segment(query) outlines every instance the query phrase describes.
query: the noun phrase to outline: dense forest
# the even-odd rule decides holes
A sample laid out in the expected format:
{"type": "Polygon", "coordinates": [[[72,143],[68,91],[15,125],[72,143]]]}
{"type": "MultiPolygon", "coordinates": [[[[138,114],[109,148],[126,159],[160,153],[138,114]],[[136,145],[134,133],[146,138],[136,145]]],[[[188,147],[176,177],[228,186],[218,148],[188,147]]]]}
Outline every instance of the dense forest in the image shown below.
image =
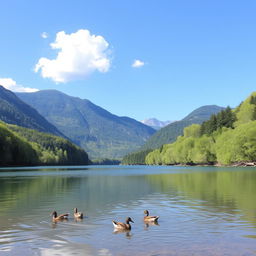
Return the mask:
{"type": "Polygon", "coordinates": [[[121,163],[125,165],[130,164],[142,165],[145,164],[145,159],[148,154],[152,151],[154,151],[151,149],[146,149],[148,150],[143,150],[136,152],[131,153],[127,155],[123,158],[121,163]]]}
{"type": "Polygon", "coordinates": [[[39,132],[35,130],[25,128],[0,122],[0,166],[41,165],[53,165],[88,164],[89,162],[87,153],[67,140],[50,134],[39,132]]]}
{"type": "Polygon", "coordinates": [[[204,122],[200,125],[196,124],[189,126],[184,129],[183,136],[179,136],[175,142],[171,144],[166,144],[148,154],[145,160],[146,164],[214,164],[229,165],[256,161],[256,93],[253,94],[233,110],[229,107],[217,114],[212,115],[210,119],[204,122]]]}
{"type": "Polygon", "coordinates": [[[93,159],[91,163],[93,165],[118,165],[120,164],[120,160],[113,159],[109,159],[105,158],[103,159],[93,159]]]}

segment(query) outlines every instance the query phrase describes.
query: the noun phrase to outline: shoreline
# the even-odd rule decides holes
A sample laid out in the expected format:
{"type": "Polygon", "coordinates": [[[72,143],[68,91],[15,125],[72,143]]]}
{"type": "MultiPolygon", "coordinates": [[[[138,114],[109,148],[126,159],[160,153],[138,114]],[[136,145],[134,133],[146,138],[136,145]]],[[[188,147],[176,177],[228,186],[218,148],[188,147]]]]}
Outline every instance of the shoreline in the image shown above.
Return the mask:
{"type": "Polygon", "coordinates": [[[256,162],[238,162],[228,165],[224,165],[219,163],[205,164],[170,164],[158,164],[160,165],[154,164],[121,164],[119,165],[130,166],[134,165],[147,166],[173,166],[190,167],[209,167],[256,167],[256,162]]]}
{"type": "MultiPolygon", "coordinates": [[[[238,162],[228,165],[224,165],[219,163],[205,164],[196,164],[192,163],[190,164],[162,164],[156,165],[158,164],[153,165],[143,164],[124,164],[120,163],[115,165],[132,166],[136,166],[134,165],[143,166],[172,166],[191,167],[197,167],[195,166],[202,167],[256,167],[256,160],[255,162],[251,161],[252,162],[238,162]]],[[[0,166],[0,168],[9,168],[30,167],[43,167],[52,166],[56,167],[67,166],[84,166],[103,165],[101,164],[93,164],[89,163],[91,164],[55,164],[43,165],[45,164],[37,165],[6,165],[0,166]]],[[[106,165],[113,166],[113,164],[103,164],[106,165]]]]}

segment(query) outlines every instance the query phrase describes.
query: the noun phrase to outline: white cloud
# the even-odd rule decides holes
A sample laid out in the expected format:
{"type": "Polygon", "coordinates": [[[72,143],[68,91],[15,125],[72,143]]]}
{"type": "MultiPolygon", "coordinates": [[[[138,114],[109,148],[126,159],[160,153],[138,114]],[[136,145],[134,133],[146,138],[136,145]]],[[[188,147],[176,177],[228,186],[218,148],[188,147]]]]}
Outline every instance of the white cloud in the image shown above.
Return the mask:
{"type": "Polygon", "coordinates": [[[41,32],[41,37],[45,39],[48,38],[48,33],[44,32],[42,34],[41,32]]]}
{"type": "Polygon", "coordinates": [[[101,36],[91,35],[90,31],[81,29],[74,33],[67,34],[63,31],[57,33],[55,42],[50,44],[52,49],[57,49],[58,53],[56,59],[49,59],[44,57],[40,58],[38,62],[35,67],[34,71],[37,72],[41,71],[41,76],[45,78],[50,78],[57,83],[63,83],[68,82],[73,80],[82,79],[86,77],[93,72],[97,70],[100,72],[107,72],[110,67],[110,61],[108,51],[109,43],[101,36]]]}
{"type": "Polygon", "coordinates": [[[35,92],[40,90],[33,88],[25,87],[16,83],[17,82],[10,78],[0,78],[0,85],[1,85],[7,89],[15,92],[35,92]]]}
{"type": "Polygon", "coordinates": [[[135,59],[132,65],[132,67],[137,68],[144,66],[146,64],[142,61],[137,59],[136,61],[135,59]]]}

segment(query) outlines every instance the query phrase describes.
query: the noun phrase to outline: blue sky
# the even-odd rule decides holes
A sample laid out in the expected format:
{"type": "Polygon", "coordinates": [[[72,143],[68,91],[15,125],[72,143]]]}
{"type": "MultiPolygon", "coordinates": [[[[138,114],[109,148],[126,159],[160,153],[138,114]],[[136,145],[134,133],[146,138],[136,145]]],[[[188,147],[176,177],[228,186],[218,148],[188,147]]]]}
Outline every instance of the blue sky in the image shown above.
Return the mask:
{"type": "Polygon", "coordinates": [[[158,0],[122,1],[104,0],[84,1],[10,1],[1,1],[0,30],[1,34],[0,49],[0,81],[6,82],[6,86],[14,90],[18,88],[56,89],[73,96],[85,98],[119,116],[127,116],[140,120],[150,117],[155,117],[161,120],[179,120],[197,107],[212,104],[235,107],[256,88],[256,1],[158,0]],[[136,59],[138,65],[132,66],[136,59]]]}

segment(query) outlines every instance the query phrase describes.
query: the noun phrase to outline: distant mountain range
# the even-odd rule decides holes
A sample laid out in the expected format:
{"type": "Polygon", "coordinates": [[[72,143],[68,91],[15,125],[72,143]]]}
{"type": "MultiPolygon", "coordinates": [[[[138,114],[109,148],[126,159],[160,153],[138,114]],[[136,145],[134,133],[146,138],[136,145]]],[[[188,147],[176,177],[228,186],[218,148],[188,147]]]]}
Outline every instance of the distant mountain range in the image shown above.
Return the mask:
{"type": "Polygon", "coordinates": [[[174,142],[179,135],[182,135],[183,131],[184,128],[192,124],[200,124],[210,118],[212,114],[215,114],[219,112],[225,108],[214,105],[206,105],[208,106],[203,106],[193,111],[188,115],[180,121],[177,121],[170,124],[163,128],[158,131],[148,139],[146,143],[141,147],[141,150],[155,149],[158,148],[164,144],[166,144],[174,142]]]}
{"type": "MultiPolygon", "coordinates": [[[[69,96],[61,92],[54,90],[48,90],[31,93],[18,93],[14,94],[0,85],[0,120],[10,124],[13,124],[67,138],[85,150],[91,159],[107,158],[112,159],[119,159],[131,152],[142,150],[154,149],[159,147],[164,144],[173,142],[183,132],[183,128],[194,123],[200,123],[209,119],[212,114],[216,114],[224,108],[213,105],[200,107],[180,121],[176,121],[157,131],[147,125],[127,117],[120,117],[113,114],[87,100],[69,96]]],[[[149,119],[148,124],[159,126],[165,123],[154,119],[149,119]]]]}
{"type": "Polygon", "coordinates": [[[7,123],[12,124],[28,128],[37,130],[43,132],[50,133],[59,136],[65,137],[56,127],[49,122],[42,116],[33,108],[24,102],[19,98],[12,92],[6,89],[2,86],[0,86],[0,120],[7,123]]]}
{"type": "Polygon", "coordinates": [[[53,124],[57,129],[76,144],[85,149],[91,159],[104,158],[108,158],[117,159],[122,157],[126,154],[139,148],[144,144],[151,135],[155,133],[154,129],[128,117],[121,117],[114,115],[102,108],[94,104],[88,100],[69,96],[61,92],[54,90],[46,90],[32,93],[17,93],[16,95],[22,100],[33,107],[49,122],[53,124]]]}
{"type": "Polygon", "coordinates": [[[161,121],[155,118],[147,118],[149,119],[145,119],[141,121],[142,123],[151,127],[154,129],[158,130],[168,125],[169,124],[175,122],[173,121],[161,121]]]}

